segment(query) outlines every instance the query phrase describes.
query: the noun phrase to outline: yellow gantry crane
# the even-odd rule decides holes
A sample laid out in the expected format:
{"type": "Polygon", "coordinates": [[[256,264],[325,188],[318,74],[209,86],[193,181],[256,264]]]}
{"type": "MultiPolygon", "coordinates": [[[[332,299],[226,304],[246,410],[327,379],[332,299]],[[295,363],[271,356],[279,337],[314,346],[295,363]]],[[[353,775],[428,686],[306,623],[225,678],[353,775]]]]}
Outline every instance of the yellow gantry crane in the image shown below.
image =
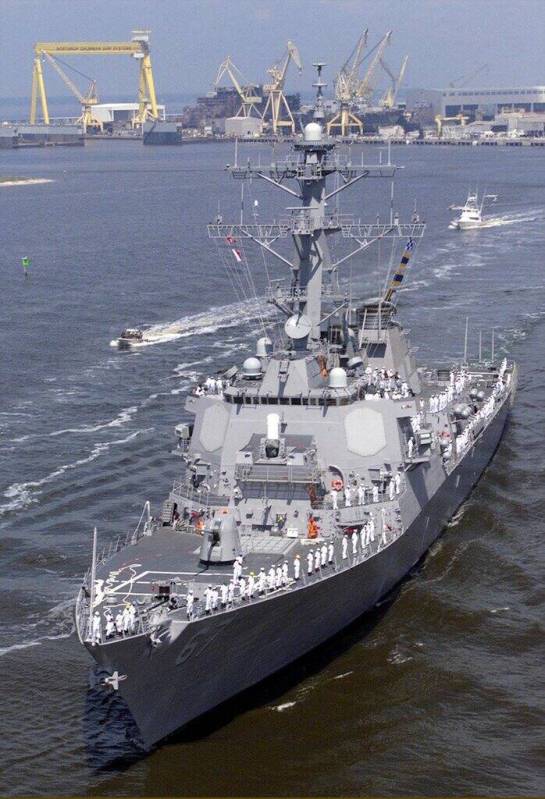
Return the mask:
{"type": "MultiPolygon", "coordinates": [[[[43,122],[48,125],[50,120],[43,70],[43,61],[48,60],[82,103],[83,109],[82,117],[86,115],[86,105],[90,108],[97,102],[92,100],[93,93],[87,92],[87,99],[80,94],[77,88],[63,72],[59,70],[55,56],[64,55],[129,55],[140,62],[138,99],[139,107],[135,120],[135,124],[141,124],[147,119],[158,119],[159,117],[149,46],[149,31],[133,31],[132,40],[127,42],[39,42],[35,44],[33,70],[30,118],[31,124],[36,124],[38,99],[41,107],[43,122]]],[[[92,115],[87,114],[87,119],[92,119],[92,115]]]]}
{"type": "Polygon", "coordinates": [[[384,94],[380,102],[381,106],[386,109],[392,109],[395,105],[397,98],[398,92],[403,80],[408,60],[408,55],[406,55],[403,60],[397,77],[391,70],[385,61],[381,58],[380,62],[381,66],[391,80],[391,84],[384,94]]]}
{"type": "Polygon", "coordinates": [[[217,75],[214,84],[215,89],[219,86],[220,82],[226,73],[229,77],[241,100],[241,106],[235,116],[242,118],[246,118],[254,116],[260,118],[255,106],[261,103],[262,98],[255,93],[256,85],[246,83],[242,74],[233,62],[229,55],[219,66],[217,75]]]}
{"type": "Polygon", "coordinates": [[[291,129],[291,133],[295,134],[295,120],[283,91],[287,72],[290,61],[294,62],[300,73],[303,67],[297,46],[288,40],[286,50],[280,61],[270,67],[267,71],[271,78],[271,82],[263,86],[263,90],[268,95],[265,107],[261,118],[265,120],[267,114],[270,113],[273,134],[277,134],[285,127],[291,129]]]}
{"type": "Polygon", "coordinates": [[[368,32],[367,28],[361,35],[354,49],[342,67],[335,80],[335,97],[339,104],[339,112],[328,122],[327,131],[329,135],[334,129],[339,129],[342,136],[350,135],[351,128],[356,127],[360,133],[364,130],[361,120],[352,113],[351,106],[354,100],[358,96],[359,76],[359,70],[364,58],[364,54],[367,43],[368,32]]]}
{"type": "Polygon", "coordinates": [[[454,116],[448,116],[436,115],[435,120],[437,131],[437,136],[441,138],[443,131],[443,127],[445,122],[452,121],[456,121],[460,123],[460,127],[465,127],[469,117],[461,113],[454,116]]]}

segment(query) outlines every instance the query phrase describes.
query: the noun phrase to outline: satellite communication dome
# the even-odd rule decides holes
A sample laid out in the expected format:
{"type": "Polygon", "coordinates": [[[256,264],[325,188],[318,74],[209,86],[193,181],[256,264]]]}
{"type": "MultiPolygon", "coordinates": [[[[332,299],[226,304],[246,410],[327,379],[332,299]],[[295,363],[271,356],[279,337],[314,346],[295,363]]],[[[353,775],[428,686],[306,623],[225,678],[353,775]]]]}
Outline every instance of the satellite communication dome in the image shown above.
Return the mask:
{"type": "Polygon", "coordinates": [[[310,122],[305,126],[304,131],[304,140],[307,142],[321,141],[322,137],[322,129],[321,125],[315,122],[310,122]]]}
{"type": "Polygon", "coordinates": [[[267,337],[262,337],[257,340],[256,351],[256,355],[260,358],[267,357],[268,354],[272,345],[271,339],[267,337]]]}
{"type": "Polygon", "coordinates": [[[330,388],[342,389],[347,387],[347,375],[345,369],[338,367],[336,367],[330,370],[328,384],[330,388]]]}
{"type": "Polygon", "coordinates": [[[257,377],[261,376],[261,366],[260,362],[257,358],[252,356],[245,359],[242,366],[243,374],[246,377],[257,377]]]}

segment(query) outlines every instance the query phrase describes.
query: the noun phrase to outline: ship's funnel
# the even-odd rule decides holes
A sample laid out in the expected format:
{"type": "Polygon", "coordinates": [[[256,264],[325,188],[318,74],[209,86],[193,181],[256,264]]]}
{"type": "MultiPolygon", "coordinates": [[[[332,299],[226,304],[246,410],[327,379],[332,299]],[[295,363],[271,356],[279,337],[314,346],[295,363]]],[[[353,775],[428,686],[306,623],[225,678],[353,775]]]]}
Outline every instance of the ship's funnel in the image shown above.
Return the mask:
{"type": "Polygon", "coordinates": [[[235,520],[231,512],[215,518],[205,527],[200,553],[200,562],[206,564],[233,563],[237,556],[242,555],[240,540],[235,520]]]}

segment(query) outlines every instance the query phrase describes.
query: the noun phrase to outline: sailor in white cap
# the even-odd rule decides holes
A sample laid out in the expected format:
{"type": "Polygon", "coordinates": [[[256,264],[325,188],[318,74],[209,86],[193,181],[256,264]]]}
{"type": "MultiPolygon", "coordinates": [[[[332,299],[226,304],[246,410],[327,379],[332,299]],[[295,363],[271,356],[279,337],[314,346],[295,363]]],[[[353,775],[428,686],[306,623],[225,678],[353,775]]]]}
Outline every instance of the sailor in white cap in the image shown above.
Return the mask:
{"type": "Polygon", "coordinates": [[[282,571],[282,567],[278,566],[276,569],[275,580],[275,588],[278,589],[282,587],[283,577],[282,571]]]}
{"type": "Polygon", "coordinates": [[[321,551],[320,547],[317,547],[314,554],[314,568],[317,573],[320,569],[321,565],[321,551]]]}
{"type": "Polygon", "coordinates": [[[265,571],[263,567],[261,567],[258,577],[258,592],[261,596],[265,593],[266,587],[266,576],[265,571]]]}
{"type": "Polygon", "coordinates": [[[186,598],[186,608],[187,618],[189,622],[193,619],[194,605],[194,596],[193,591],[189,588],[186,598]]]}
{"type": "Polygon", "coordinates": [[[312,550],[310,550],[307,555],[307,572],[309,576],[313,574],[314,555],[312,550]]]}
{"type": "Polygon", "coordinates": [[[346,561],[348,554],[348,537],[345,533],[342,540],[342,559],[346,561]]]}
{"type": "Polygon", "coordinates": [[[328,564],[330,565],[333,563],[334,559],[334,546],[333,542],[330,542],[328,546],[328,564]]]}
{"type": "Polygon", "coordinates": [[[253,572],[249,573],[246,593],[249,600],[254,599],[256,579],[253,572]]]}
{"type": "Polygon", "coordinates": [[[301,563],[299,554],[296,554],[293,565],[294,569],[294,578],[297,582],[300,578],[301,563]]]}
{"type": "Polygon", "coordinates": [[[282,566],[282,585],[287,587],[288,583],[289,577],[289,571],[288,562],[289,561],[285,560],[282,566]]]}
{"type": "Polygon", "coordinates": [[[351,537],[352,541],[352,553],[353,557],[355,557],[357,553],[358,540],[358,536],[357,533],[353,532],[351,537]]]}
{"type": "Polygon", "coordinates": [[[321,548],[321,562],[322,568],[326,566],[327,566],[327,546],[325,542],[324,543],[321,548]]]}
{"type": "Polygon", "coordinates": [[[113,637],[115,633],[115,626],[114,622],[113,617],[109,609],[105,614],[106,625],[105,630],[106,635],[106,639],[109,639],[113,637]]]}
{"type": "Polygon", "coordinates": [[[365,548],[366,542],[366,524],[364,524],[360,529],[360,546],[362,551],[362,555],[365,548]]]}
{"type": "Polygon", "coordinates": [[[242,576],[239,581],[240,598],[244,601],[246,600],[246,579],[242,576]]]}
{"type": "Polygon", "coordinates": [[[235,584],[233,580],[231,580],[228,587],[228,606],[232,606],[234,599],[235,584]]]}
{"type": "Polygon", "coordinates": [[[390,479],[388,486],[389,496],[390,501],[393,501],[395,494],[395,484],[393,479],[390,479]]]}
{"type": "Polygon", "coordinates": [[[408,459],[412,459],[414,451],[415,443],[415,439],[411,436],[408,441],[408,459]]]}
{"type": "Polygon", "coordinates": [[[222,609],[226,609],[228,601],[228,588],[227,584],[223,583],[220,588],[221,594],[221,601],[220,599],[222,609]]]}
{"type": "Polygon", "coordinates": [[[270,591],[274,590],[275,586],[276,573],[275,570],[274,566],[271,566],[268,573],[267,582],[267,587],[269,591],[270,591]]]}
{"type": "Polygon", "coordinates": [[[331,489],[331,493],[332,509],[337,511],[338,507],[338,491],[335,487],[331,489]]]}
{"type": "Polygon", "coordinates": [[[205,590],[204,594],[205,602],[205,612],[208,616],[210,614],[212,605],[212,587],[210,584],[205,590]]]}
{"type": "Polygon", "coordinates": [[[92,619],[91,638],[91,642],[93,646],[101,642],[101,626],[100,613],[96,610],[92,619]]]}
{"type": "Polygon", "coordinates": [[[349,485],[346,485],[344,492],[345,504],[346,507],[351,507],[352,497],[352,493],[351,489],[349,485]]]}
{"type": "Polygon", "coordinates": [[[121,610],[119,610],[115,618],[115,628],[118,635],[122,635],[123,633],[123,614],[121,610]]]}
{"type": "Polygon", "coordinates": [[[399,472],[396,472],[395,476],[394,474],[394,479],[395,493],[398,494],[400,493],[401,481],[401,476],[399,472]]]}
{"type": "Polygon", "coordinates": [[[358,505],[364,505],[365,503],[365,487],[363,483],[359,482],[357,489],[358,505]]]}
{"type": "Polygon", "coordinates": [[[372,489],[372,501],[374,502],[378,502],[379,500],[379,489],[377,484],[373,484],[372,489]]]}

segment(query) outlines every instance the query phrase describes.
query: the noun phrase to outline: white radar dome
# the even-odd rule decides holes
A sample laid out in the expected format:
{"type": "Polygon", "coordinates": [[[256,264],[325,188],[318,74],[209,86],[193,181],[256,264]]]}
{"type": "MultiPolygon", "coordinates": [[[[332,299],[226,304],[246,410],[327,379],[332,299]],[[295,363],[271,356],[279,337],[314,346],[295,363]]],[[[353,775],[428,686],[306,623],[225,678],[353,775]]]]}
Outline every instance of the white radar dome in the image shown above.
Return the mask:
{"type": "Polygon", "coordinates": [[[329,377],[328,384],[330,388],[342,389],[347,387],[347,374],[344,369],[339,367],[334,367],[329,373],[329,377]]]}
{"type": "Polygon", "coordinates": [[[257,340],[256,353],[257,357],[262,358],[267,357],[272,346],[271,338],[266,337],[262,337],[257,340]]]}
{"type": "Polygon", "coordinates": [[[304,141],[309,142],[320,141],[322,138],[322,129],[321,125],[315,122],[310,122],[305,126],[304,131],[304,141]]]}
{"type": "Polygon", "coordinates": [[[258,358],[252,356],[247,358],[243,363],[242,367],[243,373],[245,377],[257,377],[261,375],[261,366],[260,362],[258,358]]]}

